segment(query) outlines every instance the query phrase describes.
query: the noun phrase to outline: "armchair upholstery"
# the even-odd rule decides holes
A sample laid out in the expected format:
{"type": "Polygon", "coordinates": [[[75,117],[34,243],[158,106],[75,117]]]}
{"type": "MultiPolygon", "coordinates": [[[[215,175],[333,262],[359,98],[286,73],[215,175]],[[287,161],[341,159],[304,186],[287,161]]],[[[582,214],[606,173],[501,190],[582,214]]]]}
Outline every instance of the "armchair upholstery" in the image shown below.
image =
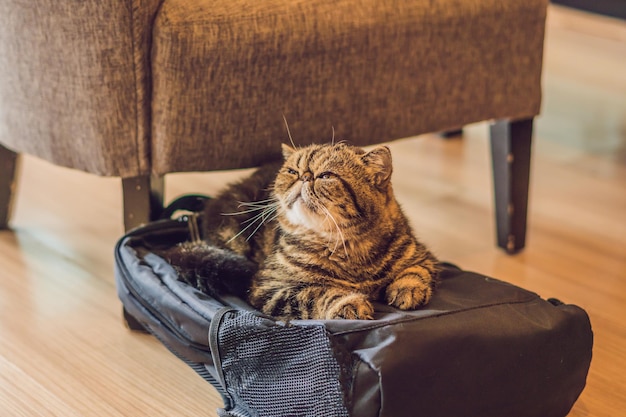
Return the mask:
{"type": "Polygon", "coordinates": [[[299,142],[329,141],[333,125],[339,138],[363,145],[456,127],[490,118],[526,118],[538,114],[541,94],[540,82],[544,16],[535,12],[541,2],[482,0],[409,1],[403,0],[272,0],[268,1],[230,0],[172,0],[164,2],[156,20],[152,59],[153,87],[153,170],[159,174],[175,171],[237,168],[256,165],[280,149],[280,143],[285,137],[281,114],[285,114],[299,142]],[[243,152],[253,142],[255,152],[243,152]]]}
{"type": "Polygon", "coordinates": [[[225,169],[256,165],[277,152],[285,136],[281,114],[285,115],[297,139],[304,144],[313,141],[329,141],[333,125],[339,138],[363,145],[453,128],[488,119],[534,117],[539,111],[545,0],[518,1],[482,0],[265,0],[168,0],[163,3],[155,24],[152,67],[153,79],[152,162],[155,173],[162,174],[173,171],[225,169]]]}
{"type": "MultiPolygon", "coordinates": [[[[543,38],[547,0],[264,0],[106,0],[94,2],[39,0],[5,0],[0,3],[0,144],[7,152],[31,154],[60,165],[124,180],[127,228],[148,219],[149,213],[159,201],[163,175],[172,172],[254,167],[281,151],[279,145],[285,138],[282,116],[287,118],[298,143],[328,142],[333,126],[339,138],[361,146],[429,132],[452,129],[483,120],[498,119],[506,126],[492,130],[494,142],[530,147],[533,117],[540,111],[543,38]]],[[[498,171],[496,206],[504,224],[499,221],[500,245],[514,251],[524,246],[524,237],[511,240],[511,221],[525,230],[528,158],[500,165],[516,147],[494,147],[494,166],[498,171]],[[523,208],[511,219],[511,200],[523,208]],[[512,188],[522,176],[522,189],[511,192],[512,188]]],[[[0,205],[12,195],[5,186],[0,192],[0,205]]]]}
{"type": "Polygon", "coordinates": [[[150,150],[150,43],[154,18],[161,0],[103,0],[97,1],[7,0],[0,2],[0,143],[16,152],[31,154],[56,164],[101,175],[127,177],[147,174],[151,171],[150,150]]]}

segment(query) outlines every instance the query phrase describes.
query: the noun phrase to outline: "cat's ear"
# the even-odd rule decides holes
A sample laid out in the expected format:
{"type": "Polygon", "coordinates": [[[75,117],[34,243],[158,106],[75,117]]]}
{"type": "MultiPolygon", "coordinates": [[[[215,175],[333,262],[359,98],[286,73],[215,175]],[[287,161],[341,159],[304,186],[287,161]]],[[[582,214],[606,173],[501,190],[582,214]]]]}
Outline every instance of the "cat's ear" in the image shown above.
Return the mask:
{"type": "Polygon", "coordinates": [[[390,149],[386,146],[379,146],[363,155],[362,158],[366,165],[372,168],[373,176],[375,184],[379,186],[386,184],[390,179],[392,172],[392,161],[390,149]]]}
{"type": "Polygon", "coordinates": [[[282,153],[285,160],[289,158],[296,150],[290,146],[285,144],[282,144],[282,153]]]}

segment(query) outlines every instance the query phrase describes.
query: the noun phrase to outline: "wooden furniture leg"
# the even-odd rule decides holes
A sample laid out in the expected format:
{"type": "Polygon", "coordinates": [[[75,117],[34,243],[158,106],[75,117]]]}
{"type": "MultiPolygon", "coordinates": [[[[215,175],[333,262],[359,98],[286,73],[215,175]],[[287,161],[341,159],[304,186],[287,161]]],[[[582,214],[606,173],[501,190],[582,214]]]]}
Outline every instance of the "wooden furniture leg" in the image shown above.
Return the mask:
{"type": "Polygon", "coordinates": [[[133,331],[142,332],[147,333],[148,331],[147,330],[140,322],[127,312],[126,308],[123,308],[123,317],[124,321],[126,324],[127,328],[133,331]]]}
{"type": "Polygon", "coordinates": [[[16,186],[18,166],[19,156],[18,154],[0,145],[0,230],[7,229],[11,215],[13,204],[15,200],[16,186]]]}
{"type": "Polygon", "coordinates": [[[457,128],[459,129],[455,129],[443,131],[439,132],[439,134],[442,138],[446,138],[446,139],[450,138],[454,138],[461,137],[463,134],[463,128],[457,128]]]}
{"type": "Polygon", "coordinates": [[[533,118],[522,120],[499,120],[494,122],[490,129],[494,185],[497,233],[497,245],[512,255],[525,247],[529,182],[533,118]]]}
{"type": "MultiPolygon", "coordinates": [[[[124,226],[127,231],[157,219],[163,210],[164,184],[164,177],[160,176],[137,176],[139,177],[122,178],[124,217],[124,226]]],[[[135,331],[146,332],[146,329],[131,315],[123,308],[123,319],[129,329],[135,331]]]]}
{"type": "Polygon", "coordinates": [[[122,179],[123,193],[124,217],[124,222],[125,230],[127,231],[153,220],[157,219],[163,208],[164,184],[164,177],[160,176],[148,176],[148,175],[122,179]]]}

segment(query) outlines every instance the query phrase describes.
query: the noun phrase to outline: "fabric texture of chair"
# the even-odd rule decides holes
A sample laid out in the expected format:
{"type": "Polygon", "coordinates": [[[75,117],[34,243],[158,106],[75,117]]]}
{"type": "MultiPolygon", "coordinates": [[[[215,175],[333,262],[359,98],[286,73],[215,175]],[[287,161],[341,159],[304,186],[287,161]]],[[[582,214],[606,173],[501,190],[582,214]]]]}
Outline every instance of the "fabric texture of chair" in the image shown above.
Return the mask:
{"type": "Polygon", "coordinates": [[[175,171],[223,169],[253,166],[280,151],[279,143],[287,140],[281,118],[284,113],[299,144],[330,140],[332,126],[340,139],[363,145],[456,127],[487,119],[532,117],[539,112],[541,96],[540,83],[546,0],[519,1],[477,0],[418,1],[392,0],[271,0],[256,3],[246,0],[169,0],[164,3],[156,19],[152,62],[153,86],[152,153],[153,170],[160,174],[175,171]]]}
{"type": "MultiPolygon", "coordinates": [[[[126,228],[133,227],[156,216],[162,203],[163,175],[173,172],[220,170],[255,166],[280,154],[280,144],[288,140],[282,118],[286,117],[297,145],[331,141],[333,128],[337,139],[364,146],[435,131],[451,130],[481,120],[504,120],[504,125],[492,130],[493,153],[499,244],[512,252],[523,247],[525,229],[532,120],[540,111],[544,29],[548,0],[103,0],[98,2],[57,0],[3,0],[0,4],[0,163],[13,165],[14,153],[32,154],[58,165],[123,179],[126,228]],[[510,155],[517,148],[521,157],[510,155]]],[[[6,186],[0,191],[0,206],[9,207],[13,189],[6,186]]],[[[14,172],[9,172],[0,184],[13,184],[14,172]]]]}
{"type": "Polygon", "coordinates": [[[150,83],[149,61],[153,19],[162,0],[103,0],[99,1],[8,0],[0,2],[0,143],[19,153],[31,154],[56,164],[102,175],[128,177],[149,173],[151,168],[149,139],[150,83]]]}

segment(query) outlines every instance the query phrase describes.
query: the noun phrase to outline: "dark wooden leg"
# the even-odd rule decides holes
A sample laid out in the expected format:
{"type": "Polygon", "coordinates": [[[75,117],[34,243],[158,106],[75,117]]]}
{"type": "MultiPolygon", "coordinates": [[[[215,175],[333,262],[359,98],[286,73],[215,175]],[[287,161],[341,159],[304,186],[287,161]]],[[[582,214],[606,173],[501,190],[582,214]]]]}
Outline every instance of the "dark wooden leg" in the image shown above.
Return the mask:
{"type": "Polygon", "coordinates": [[[497,238],[498,245],[509,253],[516,253],[525,247],[530,166],[533,118],[519,121],[499,120],[493,123],[490,128],[496,212],[497,238]]]}
{"type": "Polygon", "coordinates": [[[157,219],[163,209],[164,179],[162,176],[138,176],[140,177],[122,178],[123,192],[124,216],[124,222],[125,230],[127,231],[153,220],[157,219]]]}
{"type": "Polygon", "coordinates": [[[123,308],[123,317],[127,327],[131,330],[141,332],[147,332],[146,328],[134,317],[125,309],[127,308],[123,308]]]}
{"type": "Polygon", "coordinates": [[[443,131],[439,133],[440,136],[447,139],[449,138],[453,138],[460,137],[463,135],[463,128],[458,128],[460,129],[455,129],[443,131]]]}
{"type": "Polygon", "coordinates": [[[7,229],[11,215],[13,204],[15,199],[16,185],[18,166],[19,155],[1,145],[0,146],[0,230],[7,229]]]}

